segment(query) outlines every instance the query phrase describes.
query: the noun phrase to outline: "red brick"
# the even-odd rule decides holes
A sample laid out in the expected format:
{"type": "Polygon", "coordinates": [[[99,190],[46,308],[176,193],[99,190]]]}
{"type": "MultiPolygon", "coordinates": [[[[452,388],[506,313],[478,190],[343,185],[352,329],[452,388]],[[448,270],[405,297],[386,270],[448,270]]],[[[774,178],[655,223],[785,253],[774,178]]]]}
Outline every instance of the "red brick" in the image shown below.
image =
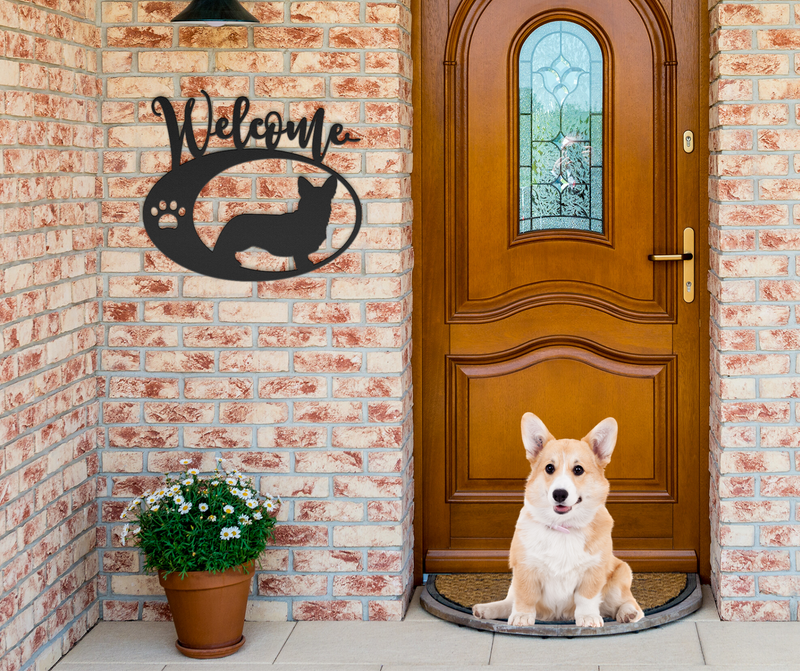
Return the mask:
{"type": "Polygon", "coordinates": [[[258,48],[291,49],[295,48],[312,49],[323,48],[323,28],[267,28],[255,27],[254,32],[254,46],[258,48]]]}
{"type": "Polygon", "coordinates": [[[328,600],[302,601],[294,600],[292,604],[292,618],[297,621],[316,621],[331,620],[335,621],[354,620],[362,620],[363,607],[360,601],[346,600],[328,600]]]}
{"type": "Polygon", "coordinates": [[[761,545],[766,547],[775,546],[796,546],[800,545],[800,526],[760,526],[760,539],[761,545]]]}
{"type": "Polygon", "coordinates": [[[322,575],[289,575],[285,576],[277,575],[263,574],[258,576],[258,591],[259,595],[276,596],[324,596],[327,592],[327,578],[322,575]]]}
{"type": "Polygon", "coordinates": [[[726,621],[790,621],[790,602],[773,600],[767,601],[733,601],[722,599],[719,608],[721,618],[726,621]]]}
{"type": "Polygon", "coordinates": [[[301,447],[305,448],[316,447],[324,447],[327,443],[327,429],[310,427],[266,427],[258,430],[258,447],[301,447]]]}
{"type": "Polygon", "coordinates": [[[789,570],[790,564],[789,551],[749,550],[721,550],[720,566],[722,571],[737,572],[750,572],[783,571],[789,570]]]}
{"type": "Polygon", "coordinates": [[[145,355],[145,369],[149,371],[190,372],[209,372],[214,370],[214,352],[174,351],[148,351],[145,355]]]}
{"type": "Polygon", "coordinates": [[[109,446],[114,447],[160,448],[178,446],[178,429],[173,427],[158,428],[154,427],[110,427],[109,432],[109,446]]]}
{"type": "Polygon", "coordinates": [[[323,397],[327,395],[327,383],[324,377],[271,377],[259,379],[259,398],[296,398],[323,397]]]}
{"type": "Polygon", "coordinates": [[[293,546],[297,547],[310,546],[324,546],[328,545],[328,531],[326,527],[321,526],[299,525],[282,524],[275,527],[275,536],[273,542],[274,546],[293,546]]]}
{"type": "MultiPolygon", "coordinates": [[[[184,393],[186,398],[229,399],[253,398],[253,385],[252,380],[245,378],[192,378],[185,380],[184,393]]],[[[260,391],[259,395],[263,397],[260,391]]]]}
{"type": "MultiPolygon", "coordinates": [[[[247,28],[230,26],[213,28],[196,26],[180,26],[179,31],[179,46],[195,48],[215,48],[238,49],[247,48],[247,28]]],[[[264,46],[257,43],[256,46],[264,46]]]]}
{"type": "Polygon", "coordinates": [[[175,424],[180,423],[209,423],[213,421],[214,415],[214,406],[210,403],[198,403],[176,402],[172,403],[156,402],[145,402],[144,407],[145,422],[152,423],[175,424]]]}
{"type": "Polygon", "coordinates": [[[403,594],[402,576],[369,575],[365,576],[354,575],[333,577],[333,596],[391,596],[403,594]]]}
{"type": "Polygon", "coordinates": [[[178,383],[177,379],[161,378],[112,377],[110,381],[109,395],[113,398],[178,398],[178,383]]]}
{"type": "MultiPolygon", "coordinates": [[[[340,501],[296,501],[295,506],[295,520],[299,522],[328,521],[360,522],[364,520],[363,504],[354,502],[340,501]]],[[[314,569],[298,567],[298,555],[299,551],[295,551],[295,570],[314,570],[314,569]]],[[[357,568],[346,570],[361,570],[360,560],[357,568]]],[[[316,556],[320,553],[312,553],[316,556]]]]}

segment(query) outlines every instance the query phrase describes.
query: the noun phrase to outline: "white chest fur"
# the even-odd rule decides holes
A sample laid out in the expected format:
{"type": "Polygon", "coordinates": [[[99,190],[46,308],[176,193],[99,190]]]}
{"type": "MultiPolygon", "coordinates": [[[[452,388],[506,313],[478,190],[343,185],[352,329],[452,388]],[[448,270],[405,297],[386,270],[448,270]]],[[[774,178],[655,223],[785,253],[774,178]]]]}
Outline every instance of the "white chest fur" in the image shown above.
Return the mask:
{"type": "Polygon", "coordinates": [[[601,561],[600,555],[589,554],[585,549],[586,537],[582,530],[572,530],[568,533],[553,530],[527,517],[524,511],[517,526],[525,551],[523,562],[542,576],[542,591],[541,606],[552,611],[554,619],[572,618],[574,613],[574,594],[587,571],[601,561]]]}

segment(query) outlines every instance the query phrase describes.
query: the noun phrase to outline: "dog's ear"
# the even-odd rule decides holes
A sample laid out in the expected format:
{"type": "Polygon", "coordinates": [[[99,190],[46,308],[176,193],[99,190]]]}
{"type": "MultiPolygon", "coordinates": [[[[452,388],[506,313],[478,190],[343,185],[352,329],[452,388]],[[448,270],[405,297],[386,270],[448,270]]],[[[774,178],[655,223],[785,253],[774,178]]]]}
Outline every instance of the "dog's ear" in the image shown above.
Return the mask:
{"type": "Polygon", "coordinates": [[[542,421],[533,413],[528,412],[523,415],[521,422],[521,428],[522,438],[529,461],[533,462],[547,443],[555,439],[542,421]]]}
{"type": "Polygon", "coordinates": [[[337,178],[334,176],[330,176],[323,185],[322,188],[324,190],[324,194],[327,196],[333,197],[335,194],[337,186],[337,178]]]}
{"type": "Polygon", "coordinates": [[[582,440],[590,445],[600,465],[605,467],[609,462],[616,443],[618,431],[618,425],[614,418],[609,417],[603,420],[592,429],[582,440]]]}
{"type": "Polygon", "coordinates": [[[311,182],[305,177],[301,176],[298,180],[298,191],[301,198],[305,196],[309,196],[314,188],[311,182]]]}

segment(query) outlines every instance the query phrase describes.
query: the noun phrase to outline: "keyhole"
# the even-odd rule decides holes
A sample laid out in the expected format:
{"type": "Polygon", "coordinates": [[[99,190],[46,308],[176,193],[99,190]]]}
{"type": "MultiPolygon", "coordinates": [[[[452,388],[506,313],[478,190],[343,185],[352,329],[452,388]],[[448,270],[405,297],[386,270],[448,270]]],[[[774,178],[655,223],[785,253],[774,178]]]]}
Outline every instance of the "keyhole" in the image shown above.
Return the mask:
{"type": "Polygon", "coordinates": [[[687,292],[690,292],[692,289],[692,283],[691,281],[687,281],[686,284],[686,288],[687,292]]]}

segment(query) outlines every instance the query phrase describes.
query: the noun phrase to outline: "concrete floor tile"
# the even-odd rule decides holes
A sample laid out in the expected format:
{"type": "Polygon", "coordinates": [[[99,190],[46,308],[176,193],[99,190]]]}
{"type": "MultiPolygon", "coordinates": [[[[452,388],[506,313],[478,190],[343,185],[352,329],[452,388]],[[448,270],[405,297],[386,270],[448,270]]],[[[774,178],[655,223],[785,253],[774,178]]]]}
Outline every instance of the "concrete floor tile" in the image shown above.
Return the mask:
{"type": "Polygon", "coordinates": [[[800,656],[797,651],[800,647],[800,624],[796,622],[696,622],[706,663],[710,665],[726,666],[736,664],[745,666],[749,665],[765,667],[800,668],[800,656]]]}
{"type": "Polygon", "coordinates": [[[642,665],[640,664],[614,664],[610,665],[602,664],[599,667],[599,671],[709,671],[709,667],[702,665],[674,665],[657,663],[659,664],[642,665]]]}
{"type": "Polygon", "coordinates": [[[311,664],[318,663],[354,664],[362,663],[419,665],[424,664],[435,665],[450,664],[466,666],[488,664],[493,634],[464,628],[435,619],[430,621],[378,622],[298,622],[275,662],[296,664],[301,663],[311,664]]]}
{"type": "Polygon", "coordinates": [[[683,619],[681,621],[685,622],[690,621],[720,621],[719,616],[710,586],[706,585],[702,585],[703,603],[699,610],[683,619]]]}
{"type": "MultiPolygon", "coordinates": [[[[520,666],[516,665],[464,666],[445,665],[447,666],[435,665],[402,665],[384,665],[381,671],[520,671],[520,666]]],[[[543,661],[540,663],[532,662],[524,667],[536,671],[542,671],[555,668],[559,665],[551,660],[547,662],[543,661]]],[[[589,665],[570,666],[568,671],[598,671],[597,665],[589,665]]]]}
{"type": "Polygon", "coordinates": [[[468,666],[456,665],[410,665],[402,664],[389,664],[382,667],[381,671],[490,671],[489,665],[472,665],[468,666]]]}
{"type": "MultiPolygon", "coordinates": [[[[104,671],[105,667],[99,662],[95,664],[85,663],[72,663],[61,661],[53,667],[51,671],[104,671]]],[[[113,666],[114,671],[164,671],[165,667],[164,663],[157,663],[153,664],[147,663],[122,664],[116,663],[113,666]]]]}
{"type": "Polygon", "coordinates": [[[233,656],[225,659],[200,661],[187,659],[186,663],[180,663],[168,664],[162,671],[352,671],[381,671],[381,665],[377,664],[343,664],[339,665],[333,664],[280,664],[258,663],[237,663],[233,656]]]}
{"type": "Polygon", "coordinates": [[[539,638],[523,636],[496,634],[490,661],[492,665],[529,664],[540,659],[567,669],[582,664],[662,664],[703,665],[704,661],[696,629],[695,623],[678,622],[635,633],[593,638],[539,638]]]}
{"type": "MultiPolygon", "coordinates": [[[[93,665],[104,665],[108,669],[113,667],[115,671],[124,664],[184,663],[190,660],[175,649],[176,634],[172,622],[99,622],[63,659],[61,664],[80,664],[89,668],[93,665]]],[[[236,663],[270,663],[274,660],[295,625],[293,622],[273,622],[265,623],[251,622],[245,623],[244,632],[246,643],[236,654],[236,663]]]]}
{"type": "Polygon", "coordinates": [[[755,666],[751,665],[746,665],[742,666],[738,665],[710,666],[705,665],[701,666],[693,665],[663,665],[659,664],[651,665],[629,664],[616,664],[614,665],[600,665],[599,671],[764,671],[765,667],[762,665],[755,666]]]}
{"type": "Polygon", "coordinates": [[[420,604],[420,595],[426,588],[423,586],[418,586],[415,590],[404,619],[406,621],[434,621],[439,619],[429,613],[422,608],[420,604]]]}

